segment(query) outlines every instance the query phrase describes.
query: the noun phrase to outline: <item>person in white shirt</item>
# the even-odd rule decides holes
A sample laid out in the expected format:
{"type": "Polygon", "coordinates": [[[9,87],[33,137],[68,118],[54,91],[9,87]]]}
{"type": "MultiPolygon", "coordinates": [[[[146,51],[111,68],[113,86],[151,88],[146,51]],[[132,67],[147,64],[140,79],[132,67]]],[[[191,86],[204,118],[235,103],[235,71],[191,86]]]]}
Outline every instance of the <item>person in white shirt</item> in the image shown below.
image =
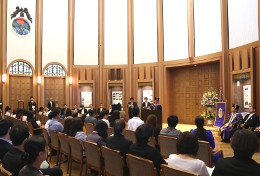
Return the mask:
{"type": "Polygon", "coordinates": [[[177,155],[172,153],[169,157],[168,161],[168,165],[175,168],[199,174],[201,176],[209,176],[209,174],[207,170],[207,168],[204,162],[200,160],[195,158],[199,148],[199,146],[197,138],[190,132],[185,132],[180,135],[180,136],[177,142],[177,155]]]}
{"type": "Polygon", "coordinates": [[[5,116],[7,116],[11,117],[11,108],[8,106],[6,106],[5,111],[5,116]]]}
{"type": "Polygon", "coordinates": [[[99,115],[100,115],[100,119],[105,122],[106,122],[107,126],[110,127],[110,122],[108,120],[109,114],[107,110],[102,110],[104,111],[101,111],[99,115]]]}
{"type": "Polygon", "coordinates": [[[133,117],[133,118],[128,121],[128,130],[130,130],[135,131],[140,125],[144,124],[144,121],[140,119],[139,114],[140,111],[138,107],[134,107],[132,111],[133,117]]]}

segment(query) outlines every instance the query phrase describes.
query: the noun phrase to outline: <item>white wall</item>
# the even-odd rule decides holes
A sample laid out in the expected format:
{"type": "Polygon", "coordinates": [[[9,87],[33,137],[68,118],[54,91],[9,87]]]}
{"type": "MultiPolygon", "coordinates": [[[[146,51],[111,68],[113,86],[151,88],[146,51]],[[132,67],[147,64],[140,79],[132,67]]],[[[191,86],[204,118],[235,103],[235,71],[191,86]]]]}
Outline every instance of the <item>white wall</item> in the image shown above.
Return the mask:
{"type": "Polygon", "coordinates": [[[187,0],[163,0],[163,18],[164,40],[164,60],[167,61],[188,58],[188,17],[187,4],[187,0]]]}
{"type": "Polygon", "coordinates": [[[98,65],[98,0],[75,0],[75,6],[74,39],[74,65],[98,65]]]}
{"type": "Polygon", "coordinates": [[[205,55],[222,51],[221,24],[221,9],[220,0],[194,0],[194,19],[195,41],[195,56],[198,56],[205,55]]]}
{"type": "Polygon", "coordinates": [[[258,0],[228,0],[228,4],[229,36],[229,48],[233,48],[247,44],[259,40],[258,31],[258,0]]]}
{"type": "MultiPolygon", "coordinates": [[[[36,14],[36,0],[8,0],[7,3],[7,66],[13,61],[17,59],[22,59],[27,61],[31,63],[35,69],[35,34],[36,14]],[[12,24],[14,17],[11,21],[11,14],[15,11],[17,6],[24,8],[27,8],[32,18],[32,21],[30,33],[25,37],[20,37],[13,31],[12,24]]],[[[24,14],[24,18],[27,19],[26,14],[24,14]]],[[[19,13],[16,17],[20,17],[19,13]]]]}
{"type": "Polygon", "coordinates": [[[104,55],[104,61],[105,65],[110,65],[127,64],[128,62],[128,55],[127,57],[128,51],[128,42],[127,38],[128,26],[127,11],[128,13],[127,6],[127,0],[104,0],[105,5],[104,8],[104,50],[105,48],[104,55]]]}
{"type": "Polygon", "coordinates": [[[48,63],[53,62],[58,62],[62,64],[67,70],[68,56],[68,0],[43,0],[43,34],[42,41],[43,39],[42,46],[42,67],[45,67],[48,63]]]}
{"type": "Polygon", "coordinates": [[[158,61],[157,56],[157,0],[133,0],[134,22],[134,64],[145,63],[157,62],[158,61]]]}

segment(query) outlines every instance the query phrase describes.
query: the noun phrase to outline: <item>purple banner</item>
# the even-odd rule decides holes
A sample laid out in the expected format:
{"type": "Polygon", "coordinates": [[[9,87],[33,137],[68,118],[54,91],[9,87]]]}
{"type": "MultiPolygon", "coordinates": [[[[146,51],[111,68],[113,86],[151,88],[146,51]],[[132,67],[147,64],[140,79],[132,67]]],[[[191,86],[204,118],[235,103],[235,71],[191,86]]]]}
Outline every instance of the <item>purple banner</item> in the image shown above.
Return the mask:
{"type": "Polygon", "coordinates": [[[215,126],[221,127],[223,125],[225,117],[226,109],[226,102],[217,102],[216,117],[215,126]]]}

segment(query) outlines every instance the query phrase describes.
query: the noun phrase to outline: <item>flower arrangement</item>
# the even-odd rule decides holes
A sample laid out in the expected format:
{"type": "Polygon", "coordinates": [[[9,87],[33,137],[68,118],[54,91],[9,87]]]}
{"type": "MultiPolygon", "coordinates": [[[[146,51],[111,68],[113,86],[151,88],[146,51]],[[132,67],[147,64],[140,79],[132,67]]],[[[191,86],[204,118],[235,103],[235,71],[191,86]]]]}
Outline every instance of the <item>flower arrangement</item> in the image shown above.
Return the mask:
{"type": "Polygon", "coordinates": [[[214,120],[216,118],[216,114],[213,112],[212,107],[214,107],[216,102],[218,101],[218,95],[216,90],[211,89],[209,90],[208,88],[208,92],[207,90],[203,95],[201,100],[201,104],[202,106],[207,108],[205,112],[204,110],[201,115],[203,117],[208,120],[214,120]]]}

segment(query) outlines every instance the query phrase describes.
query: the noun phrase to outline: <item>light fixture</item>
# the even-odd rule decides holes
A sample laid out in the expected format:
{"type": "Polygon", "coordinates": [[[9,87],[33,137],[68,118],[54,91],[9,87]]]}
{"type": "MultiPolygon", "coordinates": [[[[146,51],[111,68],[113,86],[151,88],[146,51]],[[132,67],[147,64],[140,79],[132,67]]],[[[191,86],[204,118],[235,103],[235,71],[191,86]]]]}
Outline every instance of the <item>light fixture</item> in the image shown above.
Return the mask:
{"type": "Polygon", "coordinates": [[[237,81],[237,87],[241,86],[240,85],[240,81],[237,81]]]}
{"type": "Polygon", "coordinates": [[[37,79],[37,83],[40,84],[41,84],[41,76],[38,76],[37,79]]]}
{"type": "Polygon", "coordinates": [[[69,77],[69,83],[71,86],[72,82],[72,77],[69,77]]]}
{"type": "Polygon", "coordinates": [[[6,81],[6,74],[2,74],[2,82],[5,83],[6,81]]]}

